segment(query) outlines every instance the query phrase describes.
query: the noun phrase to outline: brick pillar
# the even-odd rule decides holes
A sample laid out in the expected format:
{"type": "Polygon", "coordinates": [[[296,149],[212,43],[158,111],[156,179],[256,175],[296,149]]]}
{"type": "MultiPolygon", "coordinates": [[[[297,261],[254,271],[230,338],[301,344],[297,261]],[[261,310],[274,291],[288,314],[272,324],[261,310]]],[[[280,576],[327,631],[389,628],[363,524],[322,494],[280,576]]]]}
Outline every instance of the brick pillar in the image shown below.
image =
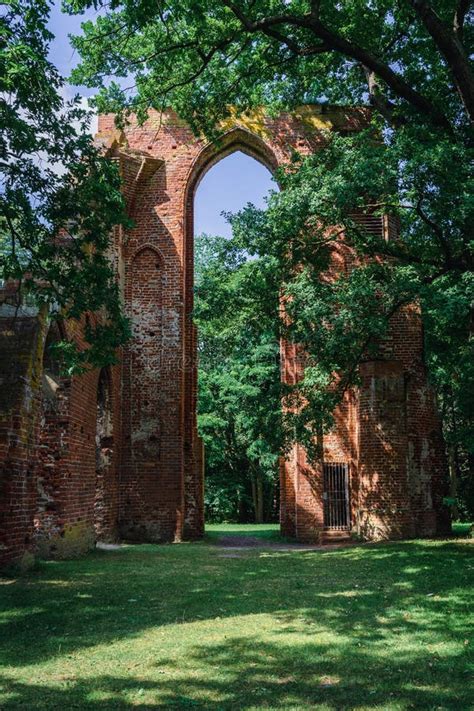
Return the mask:
{"type": "Polygon", "coordinates": [[[180,272],[173,269],[173,263],[164,263],[159,252],[150,246],[145,246],[128,260],[125,295],[127,312],[132,322],[133,340],[124,350],[123,360],[122,419],[122,448],[120,533],[125,539],[145,541],[169,541],[180,540],[182,536],[184,506],[183,501],[183,308],[179,300],[181,291],[180,272]]]}
{"type": "MultiPolygon", "coordinates": [[[[322,464],[315,466],[308,462],[307,454],[303,446],[295,443],[286,457],[280,459],[280,525],[282,534],[290,537],[294,537],[301,541],[313,542],[318,541],[324,526],[323,515],[322,464]]],[[[303,375],[304,354],[299,346],[282,340],[281,345],[281,365],[283,382],[289,385],[295,384],[303,375]]]]}
{"type": "Polygon", "coordinates": [[[316,542],[320,540],[322,531],[324,527],[322,462],[315,465],[308,462],[306,451],[301,445],[295,444],[295,451],[295,537],[301,542],[316,542]]]}
{"type": "MultiPolygon", "coordinates": [[[[292,538],[296,537],[296,526],[295,517],[296,511],[295,490],[295,462],[293,456],[286,458],[282,456],[279,461],[280,487],[280,530],[282,535],[288,537],[292,538]]],[[[292,456],[295,450],[292,449],[292,456]]]]}
{"type": "Polygon", "coordinates": [[[359,491],[356,519],[359,533],[367,539],[409,537],[416,533],[412,513],[406,462],[408,447],[406,395],[407,383],[402,363],[390,361],[373,361],[361,364],[360,371],[362,382],[359,394],[359,455],[358,459],[359,491]]]}
{"type": "MultiPolygon", "coordinates": [[[[194,539],[202,537],[204,530],[204,459],[203,443],[198,434],[197,425],[198,367],[196,356],[197,350],[197,331],[189,313],[187,328],[188,341],[185,374],[185,390],[186,394],[184,420],[185,434],[185,454],[184,469],[185,503],[184,535],[185,539],[194,539]]],[[[192,293],[192,289],[188,290],[192,293]]]]}

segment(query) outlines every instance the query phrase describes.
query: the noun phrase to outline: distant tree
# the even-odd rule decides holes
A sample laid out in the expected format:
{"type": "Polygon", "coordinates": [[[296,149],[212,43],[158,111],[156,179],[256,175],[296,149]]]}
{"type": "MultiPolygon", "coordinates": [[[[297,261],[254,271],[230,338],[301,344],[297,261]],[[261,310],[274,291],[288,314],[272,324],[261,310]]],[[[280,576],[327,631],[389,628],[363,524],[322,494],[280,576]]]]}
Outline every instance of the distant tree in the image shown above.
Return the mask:
{"type": "Polygon", "coordinates": [[[99,325],[85,328],[90,348],[80,354],[72,343],[61,344],[66,364],[72,371],[89,363],[95,365],[114,362],[116,349],[128,336],[128,325],[122,313],[114,275],[107,256],[112,228],[117,224],[126,222],[118,172],[113,164],[101,156],[94,146],[88,128],[89,114],[81,108],[78,98],[68,102],[63,101],[64,82],[47,57],[51,35],[46,28],[51,4],[45,0],[10,0],[3,3],[0,18],[0,230],[0,275],[3,280],[14,280],[18,284],[17,296],[18,304],[27,297],[37,304],[46,302],[55,318],[80,319],[87,311],[100,312],[102,317],[99,325]]]}
{"type": "Polygon", "coordinates": [[[198,330],[199,382],[198,425],[206,447],[206,506],[209,519],[253,520],[260,522],[278,517],[278,455],[282,444],[279,353],[278,284],[269,258],[250,259],[228,239],[203,235],[195,240],[196,264],[196,299],[194,315],[198,330]]]}

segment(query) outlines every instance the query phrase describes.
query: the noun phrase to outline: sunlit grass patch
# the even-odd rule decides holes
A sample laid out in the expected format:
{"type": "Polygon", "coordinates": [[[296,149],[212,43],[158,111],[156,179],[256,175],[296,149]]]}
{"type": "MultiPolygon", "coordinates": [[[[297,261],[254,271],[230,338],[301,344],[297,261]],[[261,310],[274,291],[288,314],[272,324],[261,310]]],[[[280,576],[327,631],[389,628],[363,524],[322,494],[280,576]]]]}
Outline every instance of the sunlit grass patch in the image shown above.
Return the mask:
{"type": "MultiPolygon", "coordinates": [[[[160,546],[128,546],[113,551],[98,551],[83,560],[42,563],[36,571],[0,588],[2,613],[0,709],[106,709],[188,709],[234,710],[279,709],[355,710],[468,709],[472,707],[473,642],[471,638],[474,566],[472,540],[420,541],[358,546],[335,550],[290,550],[250,548],[237,558],[225,558],[212,537],[210,543],[160,546]]],[[[244,535],[274,535],[275,527],[258,530],[254,526],[243,529],[244,535]]],[[[209,531],[217,535],[238,535],[240,528],[217,526],[209,531]]]]}
{"type": "Polygon", "coordinates": [[[222,537],[236,535],[255,538],[272,541],[278,541],[282,540],[279,524],[246,524],[221,523],[217,524],[206,524],[205,533],[205,540],[211,541],[215,541],[222,537]]]}

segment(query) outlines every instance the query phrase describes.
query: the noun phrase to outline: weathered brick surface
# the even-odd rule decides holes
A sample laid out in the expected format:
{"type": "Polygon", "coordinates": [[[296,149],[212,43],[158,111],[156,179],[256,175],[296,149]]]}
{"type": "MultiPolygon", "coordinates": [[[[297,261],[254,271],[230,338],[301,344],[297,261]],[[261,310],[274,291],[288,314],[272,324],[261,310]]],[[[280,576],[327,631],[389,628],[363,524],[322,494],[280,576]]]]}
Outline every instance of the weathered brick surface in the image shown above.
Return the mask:
{"type": "MultiPolygon", "coordinates": [[[[99,140],[120,160],[130,214],[136,223],[117,246],[123,257],[125,303],[133,323],[133,340],[123,357],[121,503],[120,528],[125,537],[143,540],[175,540],[199,537],[203,531],[203,458],[196,428],[196,335],[191,316],[193,308],[193,207],[195,190],[203,175],[219,160],[236,150],[241,150],[262,162],[272,171],[289,160],[293,152],[310,153],[317,149],[323,139],[322,130],[334,126],[355,131],[365,119],[364,113],[355,110],[324,113],[319,107],[305,108],[295,115],[285,114],[275,119],[261,113],[234,121],[216,146],[195,138],[187,126],[173,114],[152,114],[142,127],[133,122],[122,134],[115,130],[113,116],[100,116],[99,140]]],[[[308,489],[305,499],[316,507],[314,493],[308,489]]],[[[308,514],[300,496],[301,518],[308,514]]],[[[308,515],[308,526],[315,524],[312,517],[308,515]]]]}
{"type": "Polygon", "coordinates": [[[25,565],[30,562],[33,545],[33,518],[36,507],[36,445],[38,437],[38,417],[41,399],[41,357],[46,328],[45,314],[34,315],[12,309],[7,302],[0,310],[0,405],[0,566],[15,561],[25,565]]]}
{"type": "MultiPolygon", "coordinates": [[[[91,371],[81,376],[70,378],[59,377],[49,361],[49,349],[44,347],[61,336],[57,334],[50,338],[57,326],[49,324],[45,316],[32,311],[11,317],[8,303],[0,307],[1,391],[0,432],[0,564],[23,562],[37,554],[43,557],[71,557],[85,552],[93,546],[97,537],[107,540],[117,537],[119,497],[117,452],[109,446],[100,461],[97,437],[102,419],[97,417],[99,372],[91,371]]],[[[108,374],[109,390],[108,428],[120,435],[120,370],[116,367],[108,374]]],[[[81,346],[81,326],[67,323],[69,337],[76,338],[81,346]]],[[[111,445],[110,437],[103,445],[111,445]]]]}
{"type": "MultiPolygon", "coordinates": [[[[118,534],[119,492],[119,457],[113,439],[120,434],[120,370],[116,367],[100,371],[92,370],[82,375],[69,378],[56,378],[57,388],[53,394],[43,386],[39,426],[37,468],[37,501],[34,519],[35,531],[35,550],[42,557],[69,557],[82,554],[94,546],[96,540],[115,540],[118,534]]],[[[76,333],[66,334],[81,340],[81,330],[76,328],[76,333]]],[[[49,356],[46,348],[45,359],[49,356]]]]}
{"type": "MultiPolygon", "coordinates": [[[[450,528],[448,510],[443,504],[443,497],[447,495],[446,463],[440,425],[433,393],[428,384],[422,357],[423,342],[421,322],[417,307],[411,306],[400,310],[392,319],[389,334],[380,348],[379,360],[365,362],[360,366],[361,385],[358,389],[348,392],[335,414],[335,426],[332,432],[324,437],[322,461],[319,465],[309,464],[304,449],[296,444],[287,460],[281,463],[281,525],[285,534],[307,541],[319,540],[324,531],[322,462],[345,463],[349,466],[351,531],[366,539],[423,537],[446,534],[450,528]]],[[[284,380],[290,384],[299,377],[297,352],[293,345],[284,344],[284,380]]]]}
{"type": "MultiPolygon", "coordinates": [[[[111,541],[119,534],[131,540],[174,541],[203,535],[203,452],[196,428],[197,375],[196,352],[197,334],[191,318],[193,307],[193,204],[196,187],[206,171],[222,158],[238,149],[261,161],[272,171],[288,162],[295,149],[303,154],[316,151],[324,139],[323,129],[357,130],[366,119],[364,111],[305,107],[294,114],[270,118],[261,113],[230,122],[221,141],[214,146],[194,137],[188,127],[173,114],[153,114],[142,127],[133,122],[122,132],[115,130],[113,116],[100,116],[98,141],[120,165],[129,214],[134,220],[133,230],[115,230],[111,256],[134,337],[120,355],[120,365],[101,373],[94,371],[70,379],[58,378],[53,395],[41,379],[46,322],[33,315],[14,321],[0,317],[3,384],[0,423],[0,562],[9,562],[36,548],[42,555],[61,556],[79,554],[92,546],[97,537],[111,541]]],[[[336,412],[334,431],[324,439],[324,462],[346,462],[350,473],[352,529],[367,538],[431,535],[446,529],[447,521],[443,508],[445,462],[435,406],[422,363],[422,331],[418,312],[412,307],[395,315],[389,336],[381,346],[379,360],[363,365],[360,390],[348,393],[336,412]]],[[[324,528],[322,464],[309,464],[303,447],[296,445],[280,466],[282,531],[303,540],[317,540],[324,528]]],[[[295,345],[281,343],[282,378],[290,384],[302,376],[302,357],[295,345]]],[[[333,269],[348,269],[355,259],[341,241],[333,256],[333,269]]],[[[389,220],[372,221],[370,227],[392,235],[397,228],[389,220]]],[[[68,335],[83,346],[81,324],[67,324],[68,335]]]]}
{"type": "Polygon", "coordinates": [[[440,434],[440,424],[432,391],[428,384],[422,359],[423,341],[421,320],[417,307],[411,306],[400,310],[392,319],[389,336],[381,347],[381,360],[364,364],[361,369],[362,383],[358,396],[358,418],[359,422],[358,453],[359,492],[355,514],[357,529],[367,538],[424,536],[445,533],[449,528],[449,517],[442,501],[447,492],[445,455],[440,434]]]}

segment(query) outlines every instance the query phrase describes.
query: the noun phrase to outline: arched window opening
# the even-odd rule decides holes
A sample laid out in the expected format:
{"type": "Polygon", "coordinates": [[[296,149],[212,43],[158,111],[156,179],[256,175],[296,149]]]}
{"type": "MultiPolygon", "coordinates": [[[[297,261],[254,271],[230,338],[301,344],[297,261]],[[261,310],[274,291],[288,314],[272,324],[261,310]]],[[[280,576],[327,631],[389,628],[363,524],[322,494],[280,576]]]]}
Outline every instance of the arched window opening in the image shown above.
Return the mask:
{"type": "Polygon", "coordinates": [[[55,554],[59,538],[62,534],[61,499],[61,487],[64,457],[67,446],[67,420],[66,413],[68,408],[69,388],[69,379],[62,374],[61,360],[55,347],[63,338],[57,322],[52,322],[48,332],[43,351],[38,463],[37,488],[37,502],[34,520],[36,549],[41,557],[49,557],[55,554]]]}
{"type": "Polygon", "coordinates": [[[202,234],[207,234],[229,238],[232,234],[231,226],[225,215],[227,213],[235,213],[250,203],[259,208],[265,208],[265,201],[271,190],[278,189],[268,168],[255,158],[248,155],[240,150],[237,150],[216,163],[204,173],[196,188],[194,199],[194,233],[196,237],[202,234]]]}
{"type": "MultiPolygon", "coordinates": [[[[238,149],[214,164],[196,183],[194,198],[194,318],[197,328],[198,372],[197,394],[198,404],[198,431],[205,445],[205,509],[207,521],[261,522],[278,522],[279,500],[278,452],[274,435],[276,419],[280,417],[279,380],[279,349],[278,334],[270,322],[260,321],[262,328],[256,327],[258,309],[246,320],[239,317],[249,300],[258,302],[260,295],[252,290],[253,277],[258,271],[257,256],[251,255],[233,241],[232,227],[225,213],[237,213],[249,204],[264,210],[269,193],[278,189],[269,169],[255,158],[238,149]],[[268,408],[262,406],[266,400],[268,408]]],[[[278,313],[278,293],[275,293],[275,312],[278,313]]]]}
{"type": "Polygon", "coordinates": [[[49,329],[44,348],[43,357],[42,384],[43,397],[50,404],[55,400],[58,390],[61,385],[61,359],[59,354],[55,347],[62,339],[61,333],[57,322],[53,322],[49,329]]]}
{"type": "Polygon", "coordinates": [[[114,523],[111,519],[111,484],[109,480],[113,461],[113,417],[110,374],[107,369],[102,369],[99,375],[97,389],[96,449],[96,483],[94,507],[94,523],[96,539],[100,541],[110,537],[110,531],[114,528],[114,523]]]}

